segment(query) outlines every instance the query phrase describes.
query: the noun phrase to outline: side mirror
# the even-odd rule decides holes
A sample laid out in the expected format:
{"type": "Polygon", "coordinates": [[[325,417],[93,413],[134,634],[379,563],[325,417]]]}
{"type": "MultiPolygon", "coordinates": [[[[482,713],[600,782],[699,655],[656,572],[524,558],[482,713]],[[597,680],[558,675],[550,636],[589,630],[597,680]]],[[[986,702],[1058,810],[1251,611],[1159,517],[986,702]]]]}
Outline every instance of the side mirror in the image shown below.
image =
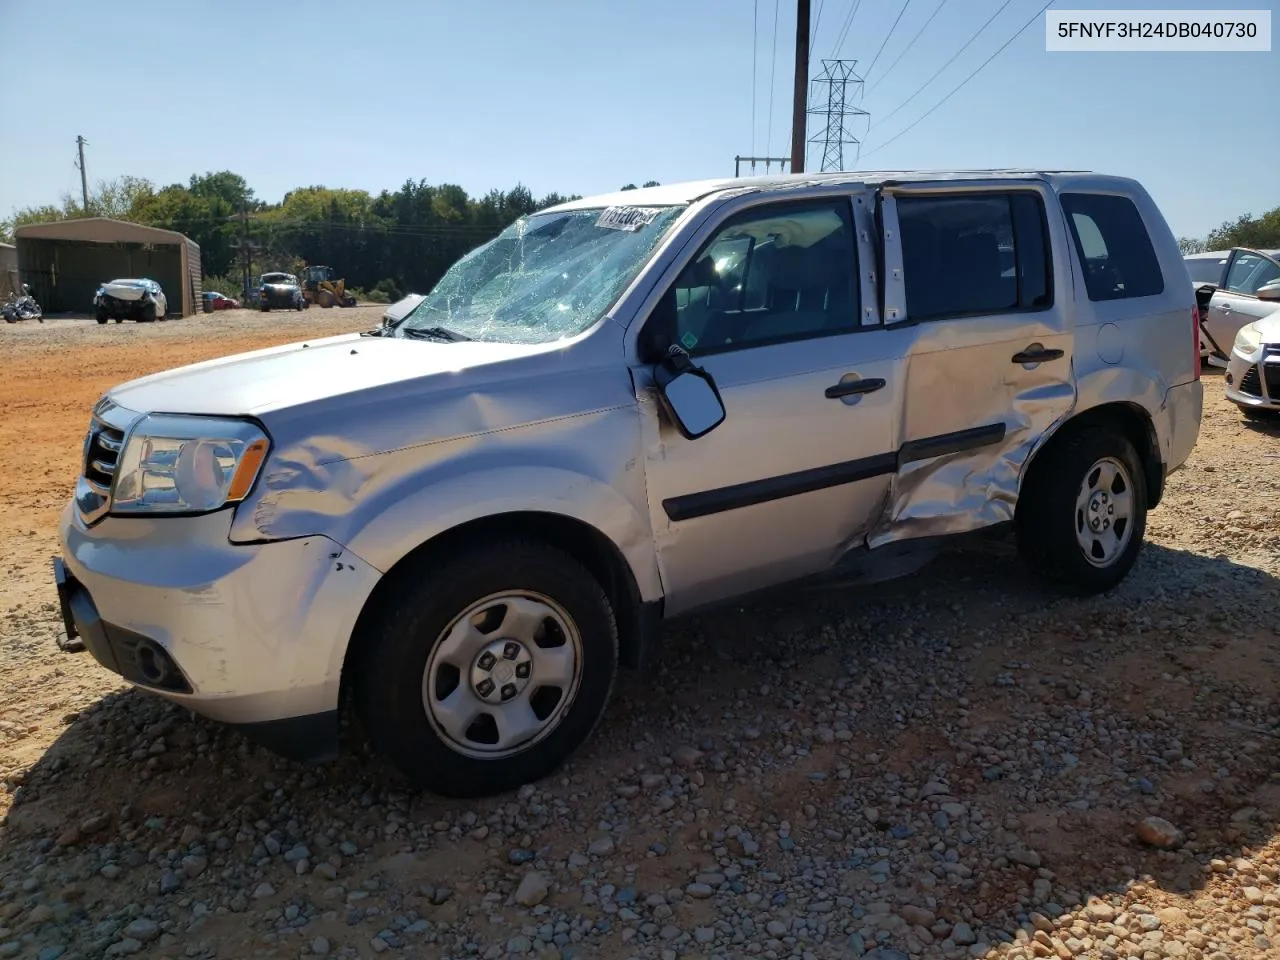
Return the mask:
{"type": "Polygon", "coordinates": [[[1271,302],[1280,302],[1280,280],[1276,280],[1263,285],[1256,290],[1256,296],[1261,300],[1271,302]]]}
{"type": "Polygon", "coordinates": [[[686,439],[693,440],[709,433],[724,421],[726,413],[722,399],[711,375],[701,368],[694,365],[688,355],[674,347],[672,351],[656,369],[655,380],[662,405],[679,431],[686,439]]]}

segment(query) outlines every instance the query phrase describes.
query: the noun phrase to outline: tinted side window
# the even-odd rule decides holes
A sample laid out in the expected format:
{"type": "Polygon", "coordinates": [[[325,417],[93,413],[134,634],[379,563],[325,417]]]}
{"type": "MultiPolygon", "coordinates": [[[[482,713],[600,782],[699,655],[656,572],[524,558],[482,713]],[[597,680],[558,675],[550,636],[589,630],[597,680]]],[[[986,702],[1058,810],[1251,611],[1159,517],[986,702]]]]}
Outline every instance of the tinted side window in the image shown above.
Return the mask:
{"type": "Polygon", "coordinates": [[[1222,273],[1226,261],[1222,257],[1189,259],[1185,261],[1193,284],[1200,285],[1208,283],[1217,284],[1222,281],[1222,273]]]}
{"type": "Polygon", "coordinates": [[[1164,282],[1159,262],[1140,214],[1131,200],[1123,196],[1063,193],[1061,200],[1082,265],[1089,299],[1094,302],[1157,295],[1164,291],[1164,282]]]}
{"type": "Polygon", "coordinates": [[[1233,260],[1224,284],[1225,290],[1248,295],[1255,295],[1259,288],[1280,278],[1280,267],[1271,261],[1259,255],[1248,253],[1240,253],[1233,260]]]}
{"type": "Polygon", "coordinates": [[[674,318],[674,340],[695,356],[786,341],[849,332],[856,329],[859,310],[855,246],[847,205],[838,202],[819,206],[777,206],[745,213],[727,223],[680,274],[659,313],[674,318]]]}
{"type": "Polygon", "coordinates": [[[1052,276],[1043,206],[1038,196],[1024,192],[1004,194],[954,195],[943,197],[901,197],[896,200],[902,243],[907,309],[910,319],[923,320],[1044,308],[1053,305],[1052,276]]]}

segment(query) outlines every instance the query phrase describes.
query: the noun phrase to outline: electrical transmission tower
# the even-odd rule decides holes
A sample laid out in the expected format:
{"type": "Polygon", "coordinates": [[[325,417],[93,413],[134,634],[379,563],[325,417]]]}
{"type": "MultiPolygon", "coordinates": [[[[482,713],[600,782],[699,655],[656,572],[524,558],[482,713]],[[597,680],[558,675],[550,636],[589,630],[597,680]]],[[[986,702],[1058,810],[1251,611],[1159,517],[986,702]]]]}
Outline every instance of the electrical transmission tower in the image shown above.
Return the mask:
{"type": "Polygon", "coordinates": [[[824,59],[822,73],[812,81],[820,89],[825,85],[827,93],[825,106],[815,106],[807,110],[809,114],[825,118],[825,128],[808,142],[822,145],[821,171],[844,171],[844,148],[847,143],[860,150],[861,141],[849,131],[848,123],[851,118],[866,118],[869,125],[869,112],[853,105],[854,94],[859,92],[864,79],[853,71],[857,60],[824,59]]]}

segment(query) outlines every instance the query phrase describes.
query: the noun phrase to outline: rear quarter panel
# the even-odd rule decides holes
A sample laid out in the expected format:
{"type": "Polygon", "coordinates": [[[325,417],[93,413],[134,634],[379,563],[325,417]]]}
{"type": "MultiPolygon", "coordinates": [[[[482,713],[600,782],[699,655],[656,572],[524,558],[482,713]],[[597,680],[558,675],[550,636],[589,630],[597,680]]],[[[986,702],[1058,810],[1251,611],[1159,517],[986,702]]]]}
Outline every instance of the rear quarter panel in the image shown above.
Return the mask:
{"type": "MultiPolygon", "coordinates": [[[[1164,278],[1163,290],[1156,295],[1092,302],[1085,283],[1084,269],[1073,240],[1068,246],[1075,307],[1075,357],[1078,394],[1077,413],[1110,402],[1138,403],[1154,418],[1164,406],[1170,387],[1198,379],[1199,351],[1192,319],[1196,301],[1176,239],[1152,198],[1141,185],[1132,179],[1091,175],[1064,175],[1053,178],[1056,193],[1087,193],[1125,196],[1134,203],[1147,230],[1164,278]]],[[[1070,225],[1065,211],[1058,205],[1057,216],[1062,217],[1070,238],[1070,225]]]]}

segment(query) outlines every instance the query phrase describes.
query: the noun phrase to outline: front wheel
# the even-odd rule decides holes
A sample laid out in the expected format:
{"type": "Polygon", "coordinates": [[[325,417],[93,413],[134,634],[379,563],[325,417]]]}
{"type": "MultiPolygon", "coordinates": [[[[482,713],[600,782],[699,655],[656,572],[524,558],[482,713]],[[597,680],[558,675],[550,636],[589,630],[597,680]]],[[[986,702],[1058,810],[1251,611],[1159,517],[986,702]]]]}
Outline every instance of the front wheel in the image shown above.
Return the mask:
{"type": "Polygon", "coordinates": [[[1089,427],[1053,442],[1032,465],[1020,497],[1016,517],[1017,542],[1024,558],[1048,578],[1085,594],[1105,591],[1122,581],[1136,561],[1144,537],[1147,508],[1146,478],[1134,446],[1118,431],[1108,427],[1089,427]]]}
{"type": "Polygon", "coordinates": [[[556,548],[536,541],[519,540],[478,545],[412,571],[402,588],[386,594],[384,604],[361,630],[355,700],[373,745],[416,786],[449,797],[476,797],[513,789],[552,773],[591,734],[607,703],[617,669],[618,639],[613,611],[600,585],[580,563],[556,548]]]}

